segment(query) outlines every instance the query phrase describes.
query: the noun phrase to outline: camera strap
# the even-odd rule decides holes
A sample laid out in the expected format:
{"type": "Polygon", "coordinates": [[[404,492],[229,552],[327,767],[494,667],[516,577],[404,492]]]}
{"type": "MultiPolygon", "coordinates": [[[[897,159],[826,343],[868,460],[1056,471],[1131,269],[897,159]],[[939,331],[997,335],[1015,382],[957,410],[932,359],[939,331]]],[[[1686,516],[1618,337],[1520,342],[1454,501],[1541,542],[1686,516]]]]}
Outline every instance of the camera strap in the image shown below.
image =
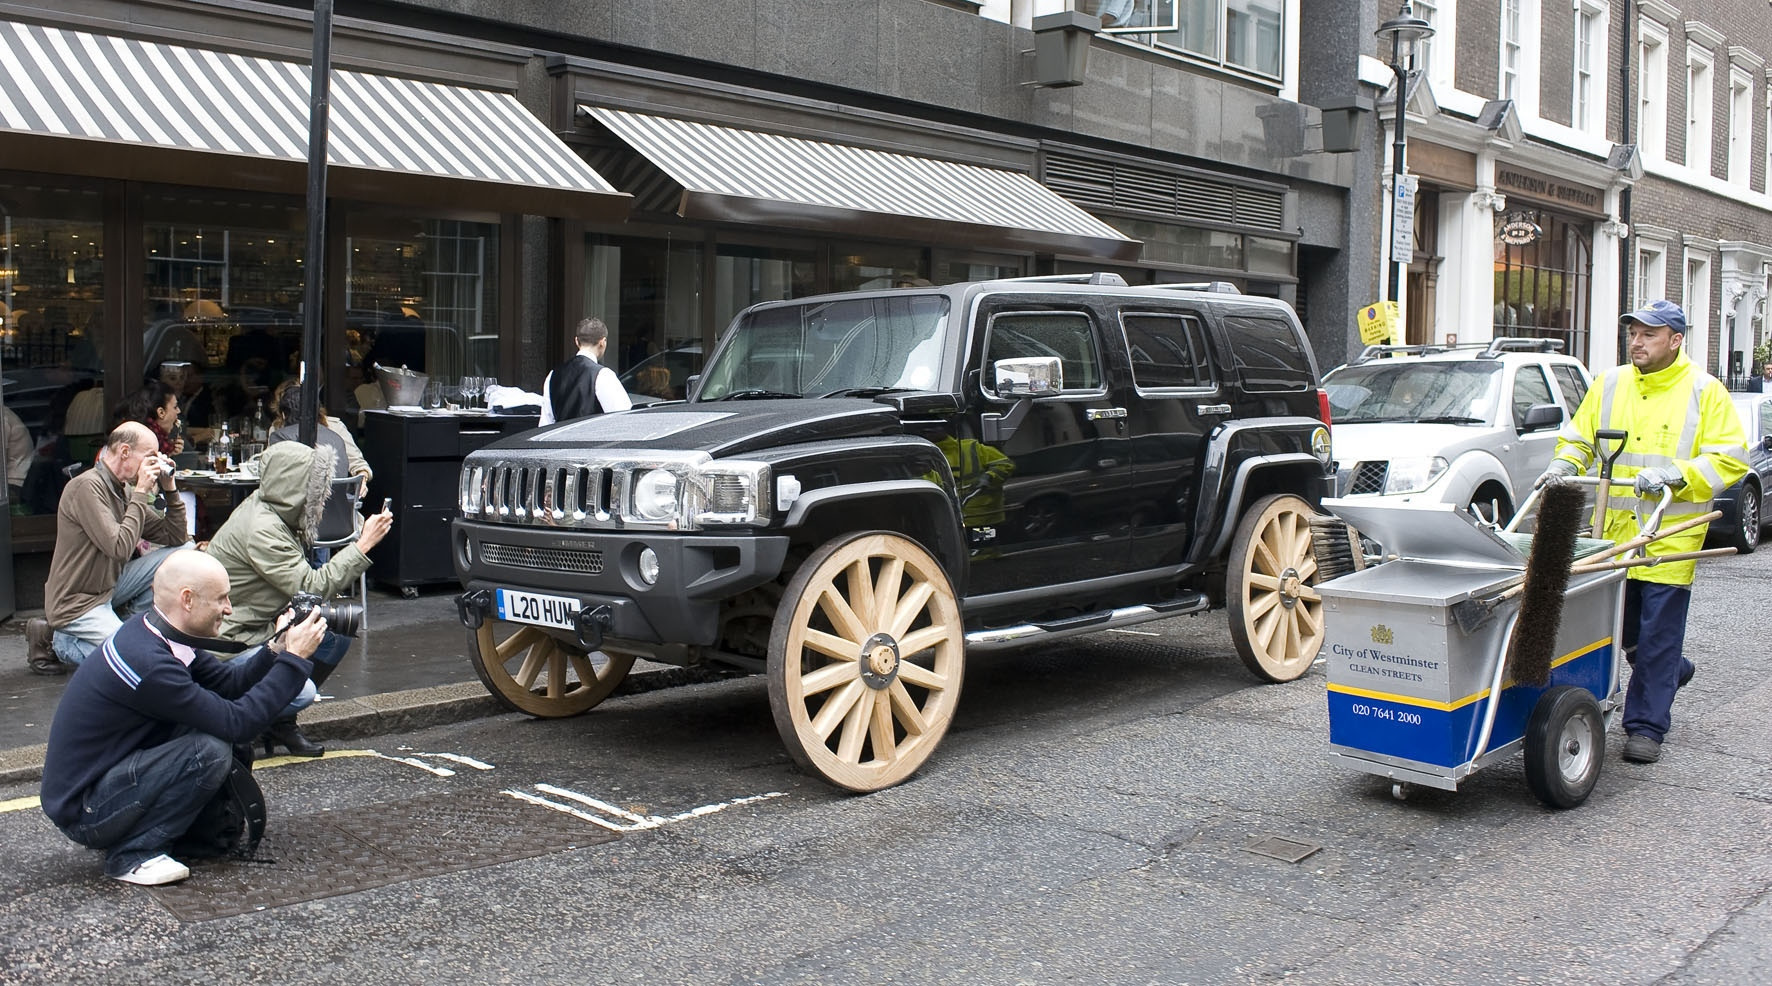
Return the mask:
{"type": "Polygon", "coordinates": [[[156,609],[150,608],[145,615],[145,620],[166,639],[198,649],[229,654],[236,654],[254,645],[226,639],[204,637],[188,634],[174,626],[156,609]]]}

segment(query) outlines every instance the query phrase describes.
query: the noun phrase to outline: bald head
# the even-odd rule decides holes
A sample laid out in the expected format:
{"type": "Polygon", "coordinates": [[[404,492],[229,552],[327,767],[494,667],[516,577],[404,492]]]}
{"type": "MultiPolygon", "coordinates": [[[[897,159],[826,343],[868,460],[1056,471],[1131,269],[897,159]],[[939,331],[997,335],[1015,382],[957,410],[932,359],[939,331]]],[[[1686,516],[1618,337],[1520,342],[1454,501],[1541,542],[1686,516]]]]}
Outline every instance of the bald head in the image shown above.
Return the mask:
{"type": "Polygon", "coordinates": [[[136,421],[126,421],[115,428],[107,437],[106,449],[115,452],[120,450],[125,446],[138,449],[150,447],[158,448],[158,441],[152,431],[143,423],[136,421]]]}
{"type": "Polygon", "coordinates": [[[153,587],[155,608],[181,631],[194,636],[212,637],[218,634],[223,617],[231,613],[228,575],[221,563],[201,550],[181,550],[169,553],[156,572],[153,587]]]}
{"type": "Polygon", "coordinates": [[[146,425],[135,421],[129,421],[117,426],[107,437],[106,444],[99,454],[100,459],[113,476],[125,483],[135,483],[143,461],[149,455],[157,455],[160,447],[157,437],[146,425]]]}

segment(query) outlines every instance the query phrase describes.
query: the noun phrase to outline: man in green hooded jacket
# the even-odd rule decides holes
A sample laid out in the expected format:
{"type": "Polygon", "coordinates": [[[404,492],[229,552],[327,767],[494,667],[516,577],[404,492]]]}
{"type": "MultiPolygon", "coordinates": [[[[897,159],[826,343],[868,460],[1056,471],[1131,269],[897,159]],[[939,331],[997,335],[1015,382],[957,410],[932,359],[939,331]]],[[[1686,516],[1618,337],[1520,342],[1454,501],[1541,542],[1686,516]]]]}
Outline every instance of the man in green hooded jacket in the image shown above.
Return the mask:
{"type": "MultiPolygon", "coordinates": [[[[367,554],[390,531],[392,514],[383,512],[366,518],[356,542],[334,553],[327,563],[317,568],[309,561],[309,551],[332,486],[335,452],[325,445],[317,449],[292,441],[273,443],[259,458],[260,487],[237,508],[208,544],[207,552],[226,568],[232,589],[233,611],[222,621],[221,637],[248,645],[266,642],[277,628],[278,620],[295,594],[305,592],[329,599],[354,583],[371,564],[367,554]]],[[[278,743],[295,755],[320,756],[325,750],[302,736],[295,723],[295,714],[312,702],[317,689],[307,687],[266,733],[267,753],[278,743]]],[[[348,648],[351,639],[328,631],[313,657],[312,686],[318,686],[334,670],[348,648]]]]}

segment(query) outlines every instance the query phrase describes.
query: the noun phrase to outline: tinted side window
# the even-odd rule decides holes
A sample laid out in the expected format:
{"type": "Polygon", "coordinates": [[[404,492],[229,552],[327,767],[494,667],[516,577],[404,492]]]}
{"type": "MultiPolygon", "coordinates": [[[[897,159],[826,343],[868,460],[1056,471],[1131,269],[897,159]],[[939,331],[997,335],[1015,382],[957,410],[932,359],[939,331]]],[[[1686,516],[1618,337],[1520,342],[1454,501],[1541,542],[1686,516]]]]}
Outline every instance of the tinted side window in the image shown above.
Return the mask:
{"type": "Polygon", "coordinates": [[[1209,387],[1213,385],[1203,330],[1197,319],[1180,315],[1126,314],[1123,321],[1135,384],[1141,388],[1190,388],[1209,387]]]}
{"type": "Polygon", "coordinates": [[[1279,318],[1255,316],[1228,316],[1225,320],[1225,328],[1230,341],[1234,360],[1244,387],[1253,392],[1296,391],[1310,390],[1312,386],[1310,357],[1304,351],[1302,339],[1289,322],[1279,318]]]}
{"type": "Polygon", "coordinates": [[[1542,368],[1536,365],[1521,365],[1518,370],[1515,381],[1512,406],[1514,424],[1516,428],[1523,427],[1527,410],[1533,405],[1553,403],[1549,383],[1542,368]]]}
{"type": "Polygon", "coordinates": [[[1759,406],[1759,429],[1758,436],[1749,436],[1750,440],[1759,437],[1772,436],[1772,402],[1762,402],[1759,406]]]}
{"type": "Polygon", "coordinates": [[[1587,382],[1576,368],[1563,364],[1554,364],[1552,370],[1568,404],[1568,409],[1571,415],[1579,406],[1588,388],[1587,382]]]}
{"type": "MultiPolygon", "coordinates": [[[[1064,391],[1100,390],[1103,385],[1100,357],[1089,318],[1082,313],[1064,312],[1001,313],[991,320],[986,350],[986,367],[1001,359],[1035,357],[1057,357],[1061,361],[1064,391]]],[[[987,370],[986,383],[991,379],[987,370]]]]}

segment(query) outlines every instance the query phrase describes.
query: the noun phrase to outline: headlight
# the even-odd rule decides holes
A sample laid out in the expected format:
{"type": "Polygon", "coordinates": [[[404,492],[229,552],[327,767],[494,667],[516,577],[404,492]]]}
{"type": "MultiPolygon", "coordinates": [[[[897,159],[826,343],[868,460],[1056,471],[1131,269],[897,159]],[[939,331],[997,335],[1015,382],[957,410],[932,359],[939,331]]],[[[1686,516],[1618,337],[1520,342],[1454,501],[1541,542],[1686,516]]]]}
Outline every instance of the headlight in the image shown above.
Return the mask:
{"type": "Polygon", "coordinates": [[[694,473],[688,513],[696,526],[712,524],[753,524],[767,522],[771,516],[770,467],[763,463],[733,460],[715,462],[698,468],[694,473]]]}
{"type": "Polygon", "coordinates": [[[1425,489],[1438,479],[1448,468],[1448,461],[1441,456],[1393,459],[1389,462],[1383,493],[1388,494],[1414,493],[1425,489]]]}
{"type": "Polygon", "coordinates": [[[635,515],[638,519],[649,522],[662,522],[674,518],[677,512],[679,484],[678,477],[667,469],[657,468],[639,474],[634,480],[632,497],[635,515]]]}

